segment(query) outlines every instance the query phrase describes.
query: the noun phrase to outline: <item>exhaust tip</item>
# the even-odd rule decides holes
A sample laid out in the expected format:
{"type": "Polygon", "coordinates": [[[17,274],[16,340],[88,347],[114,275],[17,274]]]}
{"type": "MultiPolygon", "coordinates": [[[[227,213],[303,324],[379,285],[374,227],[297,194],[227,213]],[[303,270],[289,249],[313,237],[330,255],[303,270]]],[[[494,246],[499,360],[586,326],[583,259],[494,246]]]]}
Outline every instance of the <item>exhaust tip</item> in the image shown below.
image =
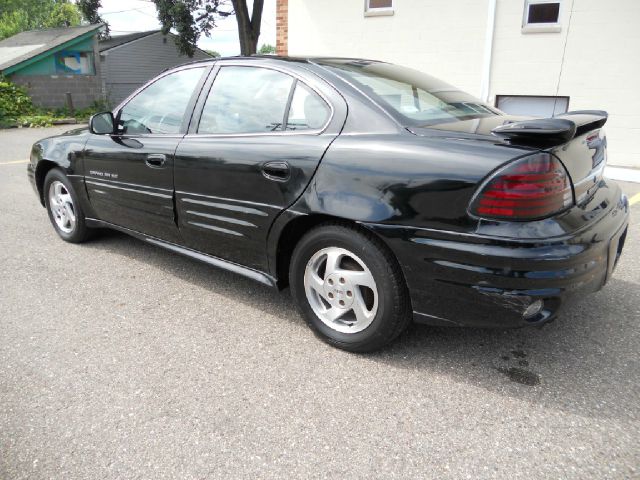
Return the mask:
{"type": "Polygon", "coordinates": [[[531,303],[524,311],[522,315],[524,319],[529,319],[539,314],[542,310],[544,306],[544,301],[539,299],[531,303]]]}

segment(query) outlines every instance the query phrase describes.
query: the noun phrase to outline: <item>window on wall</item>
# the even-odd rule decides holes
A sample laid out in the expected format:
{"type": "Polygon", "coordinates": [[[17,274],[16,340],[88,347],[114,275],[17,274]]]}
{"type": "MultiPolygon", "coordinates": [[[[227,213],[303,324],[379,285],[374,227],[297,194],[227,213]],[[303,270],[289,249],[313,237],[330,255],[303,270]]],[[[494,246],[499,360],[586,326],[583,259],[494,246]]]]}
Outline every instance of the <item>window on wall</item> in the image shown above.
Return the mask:
{"type": "Polygon", "coordinates": [[[55,57],[56,72],[61,74],[82,75],[91,75],[95,74],[92,52],[68,51],[63,51],[56,54],[55,57]]]}
{"type": "Polygon", "coordinates": [[[496,95],[496,107],[503,112],[514,115],[531,116],[547,118],[567,112],[569,103],[569,97],[563,96],[556,97],[554,96],[535,96],[513,95],[496,95]]]}
{"type": "Polygon", "coordinates": [[[365,16],[392,15],[394,11],[393,8],[393,0],[365,0],[365,16]]]}
{"type": "Polygon", "coordinates": [[[560,31],[561,27],[560,20],[561,0],[525,0],[524,5],[524,9],[522,29],[523,32],[555,32],[560,31]]]}

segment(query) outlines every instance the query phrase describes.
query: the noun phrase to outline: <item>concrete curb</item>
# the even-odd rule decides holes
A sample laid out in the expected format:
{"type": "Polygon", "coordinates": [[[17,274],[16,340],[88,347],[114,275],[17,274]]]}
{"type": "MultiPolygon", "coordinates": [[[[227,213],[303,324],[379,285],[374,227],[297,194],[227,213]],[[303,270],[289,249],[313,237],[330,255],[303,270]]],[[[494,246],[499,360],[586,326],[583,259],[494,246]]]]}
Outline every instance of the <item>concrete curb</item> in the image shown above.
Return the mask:
{"type": "Polygon", "coordinates": [[[616,180],[624,181],[629,182],[640,183],[640,170],[631,168],[618,167],[612,166],[607,166],[604,173],[606,177],[616,180]]]}

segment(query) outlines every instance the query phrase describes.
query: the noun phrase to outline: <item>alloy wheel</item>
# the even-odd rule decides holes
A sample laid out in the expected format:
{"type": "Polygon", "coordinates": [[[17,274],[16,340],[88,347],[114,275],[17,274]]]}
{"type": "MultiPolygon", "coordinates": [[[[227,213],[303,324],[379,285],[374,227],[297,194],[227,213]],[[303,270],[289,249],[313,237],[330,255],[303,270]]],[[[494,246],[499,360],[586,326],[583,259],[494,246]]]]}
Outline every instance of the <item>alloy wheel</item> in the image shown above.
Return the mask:
{"type": "Polygon", "coordinates": [[[378,292],[375,280],[370,270],[358,256],[346,249],[335,247],[328,247],[320,250],[312,256],[305,267],[304,282],[306,296],[313,311],[324,324],[339,332],[346,333],[355,333],[364,330],[374,321],[378,308],[378,292]]]}
{"type": "Polygon", "coordinates": [[[64,184],[60,180],[55,180],[50,184],[48,193],[49,207],[57,226],[63,233],[71,233],[75,229],[76,223],[76,215],[72,197],[64,184]]]}

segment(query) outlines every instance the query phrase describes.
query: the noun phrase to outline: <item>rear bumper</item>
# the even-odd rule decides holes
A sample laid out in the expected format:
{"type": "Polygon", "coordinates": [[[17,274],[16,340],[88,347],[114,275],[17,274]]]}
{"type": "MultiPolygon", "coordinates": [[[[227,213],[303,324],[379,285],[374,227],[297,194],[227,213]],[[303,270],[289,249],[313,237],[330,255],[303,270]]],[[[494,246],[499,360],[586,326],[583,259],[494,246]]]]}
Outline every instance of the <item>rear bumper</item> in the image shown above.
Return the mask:
{"type": "Polygon", "coordinates": [[[628,226],[629,210],[627,198],[620,193],[617,202],[596,222],[572,234],[546,239],[523,240],[396,226],[367,225],[384,239],[396,255],[401,265],[410,291],[415,321],[425,324],[506,328],[545,323],[553,318],[572,300],[601,289],[611,276],[622,251],[628,226]],[[533,315],[524,317],[525,309],[537,300],[543,300],[542,310],[533,315]]]}

